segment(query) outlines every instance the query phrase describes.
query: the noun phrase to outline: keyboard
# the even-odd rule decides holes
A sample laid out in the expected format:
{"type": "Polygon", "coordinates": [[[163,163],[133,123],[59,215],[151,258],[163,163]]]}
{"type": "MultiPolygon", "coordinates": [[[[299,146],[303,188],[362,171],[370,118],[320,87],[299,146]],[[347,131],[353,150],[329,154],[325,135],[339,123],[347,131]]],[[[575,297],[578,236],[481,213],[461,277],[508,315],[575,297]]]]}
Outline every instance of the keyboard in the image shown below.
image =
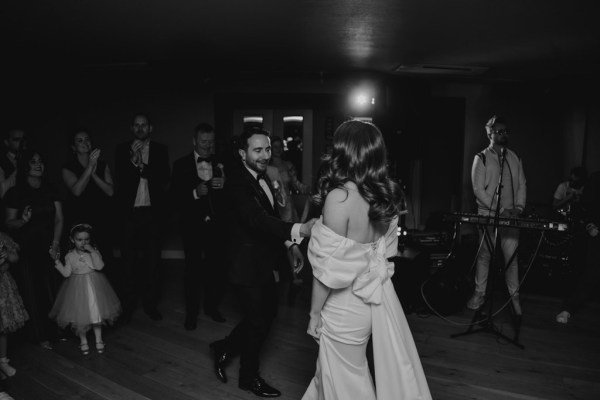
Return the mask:
{"type": "MultiPolygon", "coordinates": [[[[524,229],[531,229],[561,232],[569,230],[569,224],[565,222],[559,222],[542,219],[516,218],[498,217],[498,227],[508,227],[524,229]]],[[[463,223],[474,224],[486,226],[494,226],[495,221],[495,217],[468,213],[452,213],[444,215],[444,221],[463,223]]]]}

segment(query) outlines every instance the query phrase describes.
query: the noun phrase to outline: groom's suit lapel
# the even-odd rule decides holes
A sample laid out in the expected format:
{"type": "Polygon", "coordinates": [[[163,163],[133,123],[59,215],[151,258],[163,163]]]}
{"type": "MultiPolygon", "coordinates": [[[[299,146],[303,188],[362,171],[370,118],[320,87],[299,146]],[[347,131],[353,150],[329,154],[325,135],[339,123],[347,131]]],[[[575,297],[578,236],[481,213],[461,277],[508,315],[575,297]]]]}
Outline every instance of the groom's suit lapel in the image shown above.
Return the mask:
{"type": "MultiPolygon", "coordinates": [[[[278,214],[274,207],[271,203],[267,195],[262,188],[259,183],[249,171],[244,168],[245,172],[245,178],[255,192],[260,203],[265,210],[270,214],[278,217],[278,214]]],[[[275,195],[268,177],[269,176],[265,176],[265,179],[270,189],[273,196],[275,195]]]]}

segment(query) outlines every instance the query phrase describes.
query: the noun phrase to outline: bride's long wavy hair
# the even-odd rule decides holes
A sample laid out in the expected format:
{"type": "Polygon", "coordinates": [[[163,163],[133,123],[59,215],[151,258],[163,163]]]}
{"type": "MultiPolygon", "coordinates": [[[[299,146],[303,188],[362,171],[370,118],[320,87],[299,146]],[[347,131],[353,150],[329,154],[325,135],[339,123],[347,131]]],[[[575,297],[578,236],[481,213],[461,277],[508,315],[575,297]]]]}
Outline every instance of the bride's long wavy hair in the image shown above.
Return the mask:
{"type": "Polygon", "coordinates": [[[390,179],[388,173],[386,149],[382,134],[376,126],[371,123],[358,120],[350,120],[341,124],[334,133],[332,154],[323,156],[323,169],[317,185],[317,192],[313,198],[314,202],[318,205],[322,205],[328,193],[337,188],[344,188],[345,183],[354,181],[360,194],[370,205],[368,216],[373,221],[388,222],[399,213],[400,190],[397,183],[390,179]]]}

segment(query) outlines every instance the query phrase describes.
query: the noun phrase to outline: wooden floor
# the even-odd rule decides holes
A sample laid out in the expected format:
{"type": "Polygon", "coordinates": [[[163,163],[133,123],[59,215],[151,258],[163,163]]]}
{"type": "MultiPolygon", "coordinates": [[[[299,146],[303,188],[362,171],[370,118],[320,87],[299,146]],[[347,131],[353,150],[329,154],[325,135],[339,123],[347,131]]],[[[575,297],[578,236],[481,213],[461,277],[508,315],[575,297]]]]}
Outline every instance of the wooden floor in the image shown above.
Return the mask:
{"type": "MultiPolygon", "coordinates": [[[[165,296],[160,308],[165,316],[164,321],[154,322],[138,311],[131,324],[105,329],[106,352],[102,355],[93,353],[85,357],[80,354],[76,339],[56,343],[52,351],[20,342],[10,348],[10,359],[19,372],[8,380],[8,391],[17,400],[121,399],[130,400],[252,399],[256,397],[237,388],[237,359],[228,369],[230,382],[222,385],[213,375],[208,344],[226,335],[238,319],[233,300],[228,298],[223,308],[227,323],[217,323],[202,316],[197,330],[190,332],[183,329],[182,322],[184,317],[181,290],[182,262],[171,262],[168,266],[165,296]]],[[[434,399],[442,400],[487,399],[492,400],[579,399],[600,400],[600,305],[592,302],[565,327],[554,322],[554,317],[560,306],[559,299],[522,293],[522,301],[525,314],[520,340],[526,349],[505,343],[492,334],[480,333],[453,339],[450,335],[467,329],[454,323],[467,324],[473,315],[466,311],[449,317],[453,324],[435,316],[408,315],[409,320],[434,399]]],[[[300,399],[314,372],[317,346],[305,333],[309,300],[308,289],[300,293],[295,307],[282,306],[262,359],[262,374],[268,382],[283,392],[282,399],[300,399]]],[[[511,336],[512,328],[505,313],[494,319],[498,327],[511,336]]]]}

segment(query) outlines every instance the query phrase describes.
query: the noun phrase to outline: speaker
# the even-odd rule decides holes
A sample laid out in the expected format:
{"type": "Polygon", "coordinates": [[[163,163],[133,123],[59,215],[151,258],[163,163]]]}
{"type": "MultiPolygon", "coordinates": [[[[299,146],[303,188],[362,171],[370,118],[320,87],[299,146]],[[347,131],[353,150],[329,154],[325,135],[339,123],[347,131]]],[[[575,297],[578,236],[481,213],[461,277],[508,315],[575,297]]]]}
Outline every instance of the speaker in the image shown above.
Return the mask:
{"type": "Polygon", "coordinates": [[[428,253],[407,247],[399,252],[397,256],[390,259],[390,261],[394,262],[395,270],[392,280],[393,285],[405,313],[409,314],[415,311],[423,305],[420,293],[420,287],[427,277],[430,262],[428,253]]]}
{"type": "Polygon", "coordinates": [[[456,258],[451,257],[445,260],[435,273],[423,282],[421,291],[423,300],[428,309],[432,312],[445,316],[453,314],[462,310],[473,291],[474,285],[472,278],[464,272],[464,268],[457,262],[456,258]]]}

